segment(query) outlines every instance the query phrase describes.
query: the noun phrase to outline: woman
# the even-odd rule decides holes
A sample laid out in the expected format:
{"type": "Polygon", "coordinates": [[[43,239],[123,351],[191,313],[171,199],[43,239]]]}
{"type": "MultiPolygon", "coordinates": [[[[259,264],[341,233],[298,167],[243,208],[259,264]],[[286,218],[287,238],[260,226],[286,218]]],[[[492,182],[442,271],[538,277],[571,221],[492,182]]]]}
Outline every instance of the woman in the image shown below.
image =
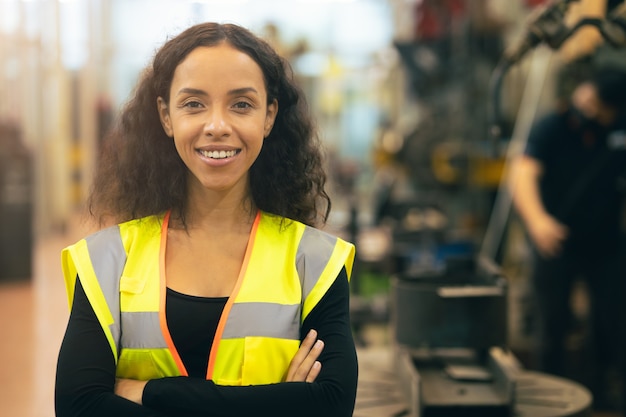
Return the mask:
{"type": "Polygon", "coordinates": [[[113,224],[63,250],[63,268],[72,310],[58,359],[55,398],[57,416],[191,416],[306,415],[351,416],[356,395],[357,361],[350,328],[348,282],[354,256],[354,246],[313,227],[325,221],[330,210],[320,152],[301,92],[287,72],[288,65],[264,42],[239,26],[204,23],[190,28],[168,42],[157,52],[152,67],[145,73],[104,150],[90,200],[91,213],[103,224],[113,224]]]}

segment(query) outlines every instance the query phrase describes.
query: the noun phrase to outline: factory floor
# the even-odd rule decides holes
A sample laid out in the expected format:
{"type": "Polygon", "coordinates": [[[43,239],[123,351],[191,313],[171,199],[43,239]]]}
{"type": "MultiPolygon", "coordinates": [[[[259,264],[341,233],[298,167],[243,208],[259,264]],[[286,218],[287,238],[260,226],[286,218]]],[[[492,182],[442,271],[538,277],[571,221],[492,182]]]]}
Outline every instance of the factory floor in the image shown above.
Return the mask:
{"type": "MultiPolygon", "coordinates": [[[[0,355],[5,358],[0,369],[0,417],[54,417],[53,399],[54,379],[57,353],[61,342],[68,315],[67,303],[61,275],[59,253],[62,248],[82,236],[81,230],[73,230],[66,233],[43,237],[36,242],[33,253],[33,275],[30,279],[7,281],[0,280],[0,332],[4,338],[0,346],[0,355]]],[[[391,366],[391,353],[385,325],[374,325],[363,329],[361,335],[365,344],[359,348],[360,374],[355,417],[388,417],[405,415],[406,406],[400,394],[391,366]]],[[[619,417],[617,413],[594,413],[592,417],[619,417]]]]}

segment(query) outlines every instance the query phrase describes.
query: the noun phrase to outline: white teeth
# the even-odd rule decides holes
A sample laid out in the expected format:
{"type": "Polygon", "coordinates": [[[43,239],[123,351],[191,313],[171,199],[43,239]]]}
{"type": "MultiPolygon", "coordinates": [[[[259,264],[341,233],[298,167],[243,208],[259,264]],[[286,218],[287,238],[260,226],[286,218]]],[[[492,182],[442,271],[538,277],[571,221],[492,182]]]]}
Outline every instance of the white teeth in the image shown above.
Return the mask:
{"type": "Polygon", "coordinates": [[[204,156],[213,159],[223,159],[235,156],[236,152],[235,150],[225,151],[224,150],[218,151],[210,151],[200,150],[200,153],[204,156]]]}

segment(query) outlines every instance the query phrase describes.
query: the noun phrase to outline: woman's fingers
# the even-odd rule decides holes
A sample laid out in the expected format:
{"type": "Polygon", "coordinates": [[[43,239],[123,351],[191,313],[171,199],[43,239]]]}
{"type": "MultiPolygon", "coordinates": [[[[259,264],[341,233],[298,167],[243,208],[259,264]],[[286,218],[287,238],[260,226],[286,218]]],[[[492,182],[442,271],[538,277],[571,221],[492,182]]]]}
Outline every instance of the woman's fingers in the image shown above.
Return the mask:
{"type": "Polygon", "coordinates": [[[299,349],[294,357],[291,362],[289,367],[286,380],[289,381],[293,381],[296,373],[298,369],[302,363],[305,359],[310,350],[314,344],[317,337],[317,332],[311,329],[303,341],[299,349]]]}
{"type": "Polygon", "coordinates": [[[298,351],[292,360],[287,375],[286,381],[297,382],[313,382],[319,373],[322,365],[317,360],[323,350],[324,344],[321,340],[317,340],[317,331],[311,330],[304,339],[298,351]]]}
{"type": "Polygon", "coordinates": [[[313,365],[306,378],[306,382],[311,383],[315,381],[320,372],[322,367],[321,362],[317,361],[315,361],[313,365]]]}

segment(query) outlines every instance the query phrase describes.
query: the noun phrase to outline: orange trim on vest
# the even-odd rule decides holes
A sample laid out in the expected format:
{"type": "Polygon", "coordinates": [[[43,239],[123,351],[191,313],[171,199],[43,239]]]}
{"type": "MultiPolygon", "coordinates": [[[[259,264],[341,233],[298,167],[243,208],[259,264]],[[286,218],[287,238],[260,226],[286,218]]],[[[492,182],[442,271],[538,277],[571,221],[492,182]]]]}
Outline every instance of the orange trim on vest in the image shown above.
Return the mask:
{"type": "Polygon", "coordinates": [[[167,244],[167,239],[168,227],[171,211],[168,211],[164,217],[161,232],[161,239],[159,257],[160,292],[159,318],[161,330],[171,354],[178,369],[182,376],[188,376],[188,373],[175,346],[168,328],[165,308],[167,291],[166,287],[165,266],[165,256],[167,244]]]}
{"type": "Polygon", "coordinates": [[[239,274],[237,281],[232,293],[227,302],[220,318],[209,357],[206,379],[208,380],[212,380],[214,371],[215,363],[221,340],[226,323],[232,307],[243,282],[251,255],[261,217],[261,212],[258,211],[250,234],[243,262],[239,274]]]}

